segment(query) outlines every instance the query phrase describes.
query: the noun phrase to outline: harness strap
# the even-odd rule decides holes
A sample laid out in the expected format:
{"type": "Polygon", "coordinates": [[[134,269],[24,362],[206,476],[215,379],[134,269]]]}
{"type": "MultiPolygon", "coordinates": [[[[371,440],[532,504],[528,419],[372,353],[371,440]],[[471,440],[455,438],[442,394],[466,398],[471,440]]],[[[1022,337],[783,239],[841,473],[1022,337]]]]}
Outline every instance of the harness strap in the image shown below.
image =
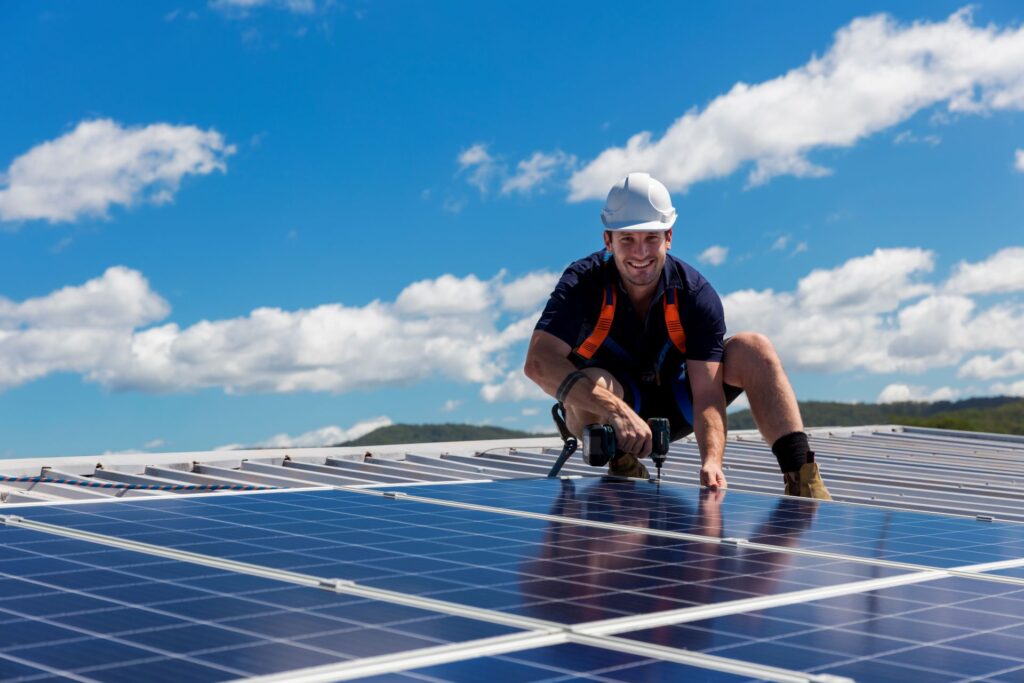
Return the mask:
{"type": "Polygon", "coordinates": [[[610,331],[614,319],[616,303],[616,295],[614,283],[609,282],[606,287],[606,291],[598,321],[589,337],[574,350],[576,354],[589,361],[606,339],[610,331]]]}
{"type": "Polygon", "coordinates": [[[686,337],[684,329],[681,322],[680,314],[676,299],[676,289],[667,289],[664,294],[663,301],[663,306],[665,322],[669,337],[673,345],[685,356],[686,352],[686,337]]]}

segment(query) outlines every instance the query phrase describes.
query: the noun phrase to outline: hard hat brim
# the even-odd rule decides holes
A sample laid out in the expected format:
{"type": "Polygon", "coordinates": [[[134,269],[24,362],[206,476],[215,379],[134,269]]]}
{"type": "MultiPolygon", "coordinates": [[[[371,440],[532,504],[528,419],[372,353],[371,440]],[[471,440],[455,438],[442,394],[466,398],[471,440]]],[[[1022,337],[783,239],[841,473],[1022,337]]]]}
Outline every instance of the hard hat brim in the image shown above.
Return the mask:
{"type": "Polygon", "coordinates": [[[615,232],[662,232],[670,230],[673,226],[677,216],[673,216],[669,222],[653,221],[638,223],[619,223],[603,221],[606,229],[615,232]]]}

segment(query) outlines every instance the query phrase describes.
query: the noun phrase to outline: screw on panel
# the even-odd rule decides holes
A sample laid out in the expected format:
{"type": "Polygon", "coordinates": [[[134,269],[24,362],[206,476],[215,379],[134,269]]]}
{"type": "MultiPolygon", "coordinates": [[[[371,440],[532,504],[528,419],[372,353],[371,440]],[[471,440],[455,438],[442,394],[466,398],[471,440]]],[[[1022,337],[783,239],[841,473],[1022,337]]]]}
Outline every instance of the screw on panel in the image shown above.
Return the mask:
{"type": "Polygon", "coordinates": [[[748,540],[743,538],[728,537],[723,539],[720,541],[724,544],[737,546],[748,542],[748,540]]]}

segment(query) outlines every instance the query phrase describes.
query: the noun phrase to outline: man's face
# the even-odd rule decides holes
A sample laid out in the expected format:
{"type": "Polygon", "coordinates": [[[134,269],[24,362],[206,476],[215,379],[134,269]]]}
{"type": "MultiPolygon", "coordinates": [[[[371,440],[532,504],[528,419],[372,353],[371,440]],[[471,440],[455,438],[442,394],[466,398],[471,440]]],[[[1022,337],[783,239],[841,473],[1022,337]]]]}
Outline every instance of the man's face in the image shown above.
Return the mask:
{"type": "Polygon", "coordinates": [[[626,283],[640,287],[647,287],[657,282],[662,272],[668,250],[671,246],[672,230],[667,231],[635,232],[627,232],[605,231],[604,236],[605,246],[612,255],[621,276],[626,283]]]}

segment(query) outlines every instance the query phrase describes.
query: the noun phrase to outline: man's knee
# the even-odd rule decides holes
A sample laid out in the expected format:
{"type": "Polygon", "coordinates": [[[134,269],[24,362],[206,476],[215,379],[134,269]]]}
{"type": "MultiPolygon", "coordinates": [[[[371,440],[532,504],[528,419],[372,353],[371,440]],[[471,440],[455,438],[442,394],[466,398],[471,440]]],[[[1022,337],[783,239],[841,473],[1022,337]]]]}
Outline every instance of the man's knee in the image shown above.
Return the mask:
{"type": "Polygon", "coordinates": [[[725,382],[738,387],[745,387],[752,376],[763,377],[766,371],[776,368],[781,372],[781,362],[774,346],[767,336],[756,332],[741,332],[730,338],[726,342],[723,360],[725,382]]]}
{"type": "Polygon", "coordinates": [[[727,340],[725,347],[724,362],[728,362],[730,355],[736,360],[761,360],[774,361],[779,358],[774,346],[768,337],[760,333],[754,332],[741,332],[727,340]]]}

